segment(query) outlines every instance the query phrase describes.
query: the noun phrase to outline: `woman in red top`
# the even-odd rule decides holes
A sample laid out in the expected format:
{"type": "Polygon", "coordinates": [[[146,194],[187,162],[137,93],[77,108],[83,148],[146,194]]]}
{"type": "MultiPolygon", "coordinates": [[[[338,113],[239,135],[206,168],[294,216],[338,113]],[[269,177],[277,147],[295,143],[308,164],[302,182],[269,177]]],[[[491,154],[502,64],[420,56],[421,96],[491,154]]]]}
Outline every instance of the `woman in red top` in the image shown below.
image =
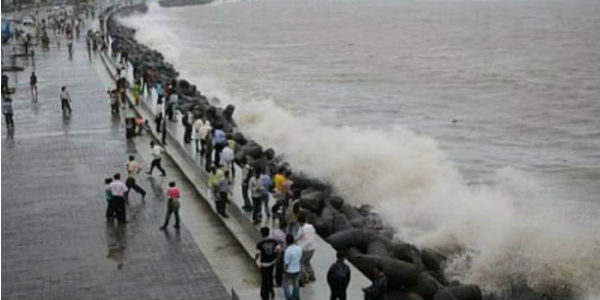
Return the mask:
{"type": "Polygon", "coordinates": [[[168,204],[166,218],[165,216],[165,221],[162,227],[160,227],[161,230],[165,230],[167,228],[171,214],[175,214],[175,222],[174,229],[180,229],[179,221],[180,223],[179,213],[178,213],[180,205],[179,198],[180,200],[180,190],[176,186],[175,182],[170,182],[169,187],[167,191],[168,204]]]}

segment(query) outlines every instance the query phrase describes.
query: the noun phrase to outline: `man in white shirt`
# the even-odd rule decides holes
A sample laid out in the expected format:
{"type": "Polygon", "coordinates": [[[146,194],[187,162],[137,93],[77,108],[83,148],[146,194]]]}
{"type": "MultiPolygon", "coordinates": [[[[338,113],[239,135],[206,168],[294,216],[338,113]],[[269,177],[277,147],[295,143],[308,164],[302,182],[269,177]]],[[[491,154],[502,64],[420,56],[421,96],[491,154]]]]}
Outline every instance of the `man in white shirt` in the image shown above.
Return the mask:
{"type": "Polygon", "coordinates": [[[114,180],[110,183],[108,187],[111,191],[112,199],[114,202],[116,212],[117,220],[121,223],[127,223],[126,217],[125,204],[125,196],[128,191],[127,187],[121,180],[120,172],[113,176],[114,180]]]}
{"type": "Polygon", "coordinates": [[[293,235],[288,234],[286,237],[286,241],[287,247],[284,254],[284,263],[285,275],[283,283],[283,289],[286,300],[300,300],[299,288],[300,270],[301,272],[300,262],[302,255],[302,248],[296,244],[293,235]],[[291,292],[289,286],[291,283],[293,287],[291,292]]]}
{"type": "Polygon", "coordinates": [[[198,133],[198,137],[200,140],[201,145],[201,149],[200,154],[203,155],[206,153],[209,141],[210,141],[209,134],[212,130],[212,128],[211,124],[209,120],[205,120],[201,127],[199,128],[198,133]]]}
{"type": "Polygon", "coordinates": [[[152,159],[150,170],[146,173],[150,175],[151,175],[154,168],[155,167],[157,167],[162,173],[161,177],[162,176],[166,176],[166,171],[162,168],[161,163],[162,155],[164,151],[164,149],[158,145],[153,141],[150,142],[150,143],[153,160],[152,159]]]}
{"type": "Polygon", "coordinates": [[[315,248],[314,243],[316,235],[315,229],[312,224],[306,223],[306,216],[302,214],[297,218],[301,228],[300,228],[298,244],[302,249],[302,256],[301,260],[302,274],[301,278],[302,282],[306,283],[309,281],[315,281],[314,271],[312,267],[310,262],[315,252],[315,248]]]}
{"type": "MultiPolygon", "coordinates": [[[[195,148],[197,153],[200,153],[199,141],[201,140],[200,131],[204,123],[203,119],[201,117],[197,117],[199,118],[196,118],[192,126],[194,131],[194,136],[193,138],[195,142],[195,148]]],[[[204,148],[204,145],[202,145],[202,148],[204,148]]],[[[203,153],[202,151],[201,156],[203,153]]]]}
{"type": "MultiPolygon", "coordinates": [[[[126,170],[127,174],[126,185],[129,190],[133,189],[142,196],[142,201],[146,200],[145,199],[146,191],[142,188],[136,183],[136,178],[137,174],[141,171],[141,167],[139,163],[135,159],[134,155],[130,155],[129,160],[125,165],[126,170]]],[[[128,191],[125,195],[126,202],[128,200],[128,191]]]]}
{"type": "MultiPolygon", "coordinates": [[[[221,158],[223,165],[224,170],[229,172],[230,176],[233,177],[235,173],[234,174],[233,168],[234,168],[233,164],[234,158],[234,152],[232,148],[227,144],[226,145],[223,149],[221,154],[221,158]]],[[[232,180],[232,178],[229,179],[232,180]]]]}
{"type": "Polygon", "coordinates": [[[61,108],[63,112],[63,115],[68,109],[69,115],[70,115],[72,111],[70,104],[72,101],[69,93],[66,87],[67,86],[62,86],[61,91],[60,97],[61,101],[61,108]]]}

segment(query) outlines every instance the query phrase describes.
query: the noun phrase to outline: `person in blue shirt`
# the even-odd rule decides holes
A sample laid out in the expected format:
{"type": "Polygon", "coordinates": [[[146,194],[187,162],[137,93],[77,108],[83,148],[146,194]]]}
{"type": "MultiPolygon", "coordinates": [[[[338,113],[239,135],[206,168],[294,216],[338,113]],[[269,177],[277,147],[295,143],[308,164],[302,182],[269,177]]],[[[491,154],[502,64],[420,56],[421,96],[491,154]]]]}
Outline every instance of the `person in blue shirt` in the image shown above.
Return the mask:
{"type": "Polygon", "coordinates": [[[284,254],[284,262],[285,276],[283,284],[283,290],[286,300],[299,300],[300,298],[299,285],[301,268],[300,263],[302,255],[302,248],[296,244],[294,236],[289,233],[286,237],[286,241],[287,247],[284,254]],[[290,283],[292,285],[292,289],[290,292],[290,283]]]}
{"type": "Polygon", "coordinates": [[[159,80],[155,85],[155,89],[157,93],[157,103],[162,103],[163,101],[165,91],[164,90],[162,83],[159,80]]]}
{"type": "Polygon", "coordinates": [[[226,135],[224,131],[223,132],[222,127],[218,127],[214,130],[213,139],[213,143],[215,151],[214,161],[214,165],[219,166],[220,164],[221,153],[227,143],[226,135]]]}

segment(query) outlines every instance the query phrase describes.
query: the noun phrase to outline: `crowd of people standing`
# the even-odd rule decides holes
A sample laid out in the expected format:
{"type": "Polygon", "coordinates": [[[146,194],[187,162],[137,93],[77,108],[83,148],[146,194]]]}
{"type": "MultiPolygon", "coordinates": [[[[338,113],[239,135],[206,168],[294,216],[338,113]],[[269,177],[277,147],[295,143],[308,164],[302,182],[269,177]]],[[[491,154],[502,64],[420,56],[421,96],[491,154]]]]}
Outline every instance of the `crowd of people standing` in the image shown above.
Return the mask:
{"type": "MultiPolygon", "coordinates": [[[[281,286],[286,299],[300,299],[300,287],[315,281],[317,277],[310,263],[316,252],[315,242],[316,230],[300,209],[300,190],[294,187],[291,170],[281,167],[272,177],[266,169],[258,168],[244,161],[235,161],[235,150],[238,145],[224,130],[220,124],[211,124],[206,115],[197,115],[191,112],[184,112],[180,117],[183,128],[182,141],[186,144],[191,144],[199,160],[199,166],[208,172],[208,190],[214,200],[217,213],[224,218],[228,218],[227,207],[231,200],[235,176],[236,164],[242,171],[242,197],[244,201],[243,210],[248,212],[256,225],[261,224],[264,216],[279,226],[275,230],[265,227],[259,228],[263,238],[256,246],[256,260],[262,278],[260,293],[261,299],[274,299],[274,286],[281,286]],[[273,205],[269,204],[271,198],[275,198],[273,205]]],[[[168,129],[168,122],[178,122],[178,97],[175,82],[163,83],[152,79],[147,72],[134,79],[134,84],[130,87],[133,105],[139,105],[144,101],[150,108],[154,107],[155,132],[162,135],[162,144],[166,145],[166,136],[168,129]],[[152,101],[152,86],[156,97],[156,103],[152,101]]],[[[346,290],[350,281],[350,268],[345,262],[345,254],[339,251],[336,262],[330,267],[326,277],[331,290],[331,299],[346,299],[346,290]]],[[[381,280],[374,281],[373,285],[364,289],[365,299],[383,299],[387,285],[386,277],[382,272],[383,268],[375,266],[374,271],[381,280]]],[[[179,201],[169,206],[164,228],[167,224],[171,213],[175,214],[177,226],[179,221],[177,212],[179,205],[179,201]]],[[[151,164],[151,171],[155,166],[165,175],[153,151],[154,159],[151,164]]],[[[161,147],[152,142],[153,149],[161,147]]]]}

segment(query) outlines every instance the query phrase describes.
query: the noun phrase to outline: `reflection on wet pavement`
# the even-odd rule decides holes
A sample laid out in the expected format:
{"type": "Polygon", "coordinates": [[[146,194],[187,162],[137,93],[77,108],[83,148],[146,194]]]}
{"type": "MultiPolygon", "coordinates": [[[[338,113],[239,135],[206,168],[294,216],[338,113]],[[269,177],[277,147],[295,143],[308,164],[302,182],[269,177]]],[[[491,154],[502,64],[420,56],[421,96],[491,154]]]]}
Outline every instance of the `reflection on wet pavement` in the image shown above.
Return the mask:
{"type": "Polygon", "coordinates": [[[126,254],[127,244],[127,226],[116,224],[115,220],[107,220],[106,227],[106,239],[108,251],[107,258],[113,260],[117,263],[117,268],[120,269],[123,267],[126,254]]]}

